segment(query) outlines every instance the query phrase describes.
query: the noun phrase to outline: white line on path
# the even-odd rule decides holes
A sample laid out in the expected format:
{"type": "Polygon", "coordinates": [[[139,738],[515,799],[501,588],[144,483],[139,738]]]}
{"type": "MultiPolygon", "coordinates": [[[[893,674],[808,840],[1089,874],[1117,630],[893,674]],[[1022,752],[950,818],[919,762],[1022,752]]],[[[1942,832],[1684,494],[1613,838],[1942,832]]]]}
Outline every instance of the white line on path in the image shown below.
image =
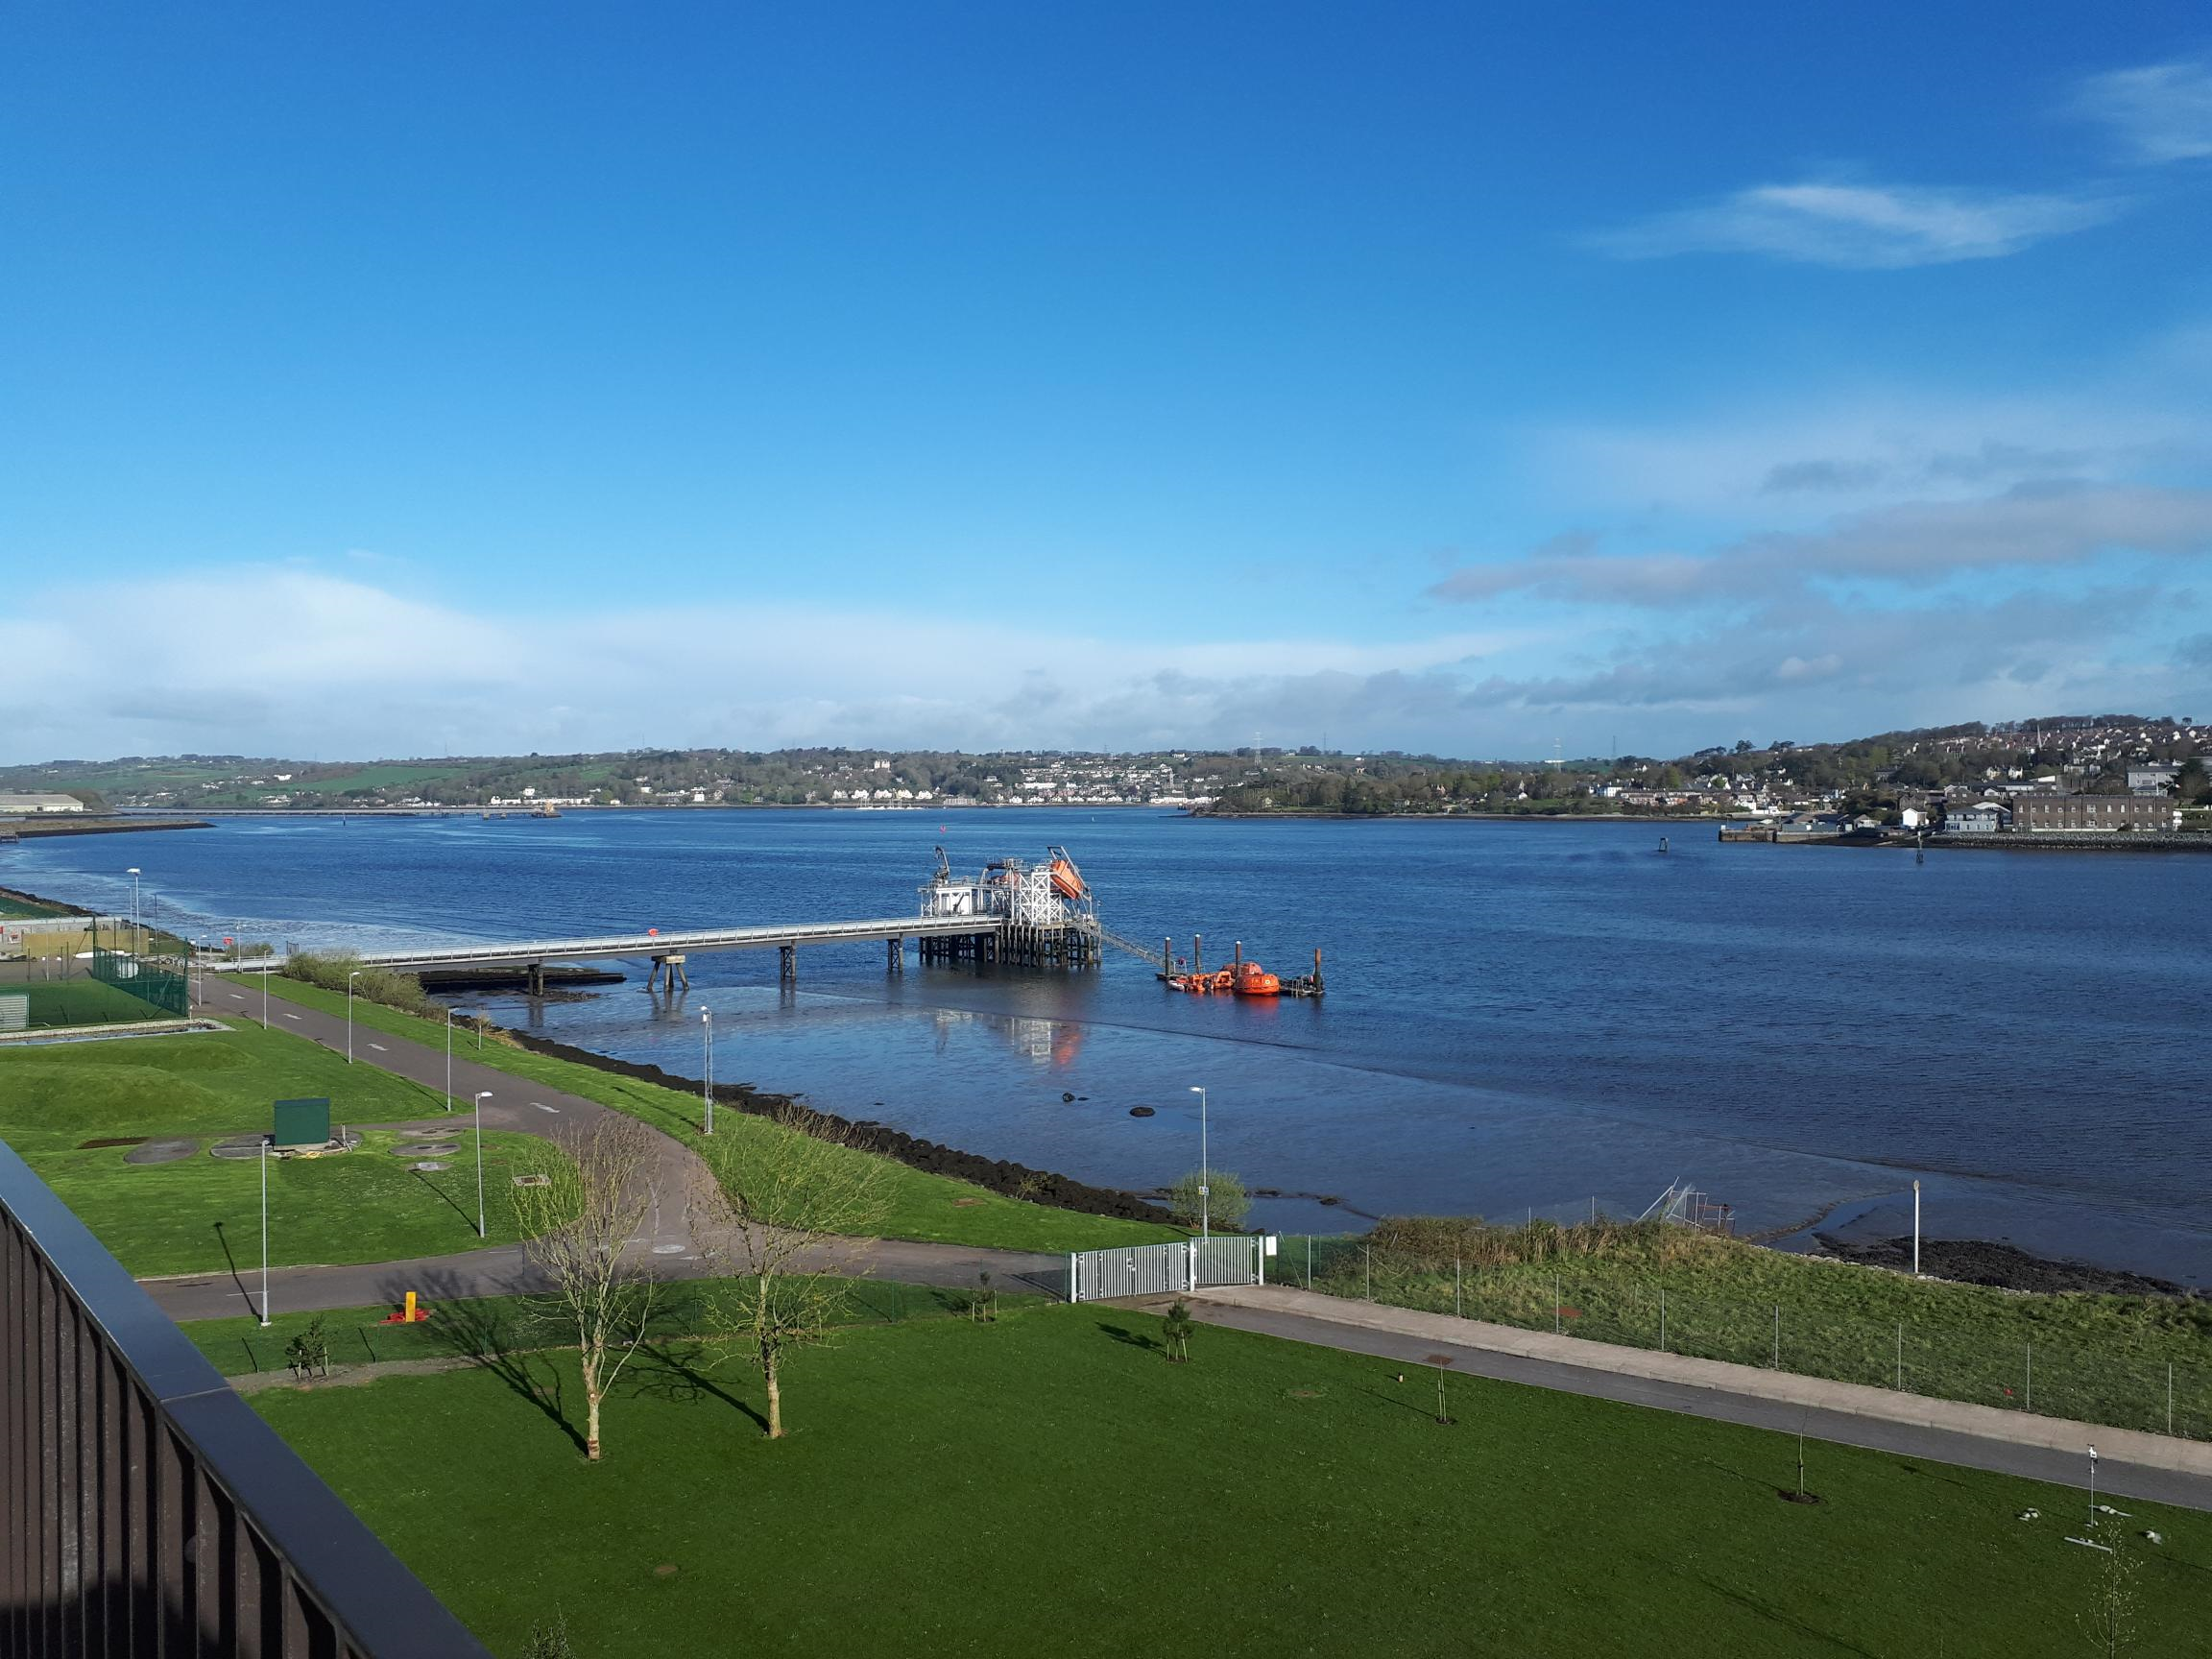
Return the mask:
{"type": "Polygon", "coordinates": [[[301,1018],[300,1015],[287,1012],[283,1017],[298,1022],[301,1018]]]}
{"type": "Polygon", "coordinates": [[[558,1115],[560,1109],[544,1105],[539,1102],[533,1101],[529,1103],[538,1109],[558,1115]]]}
{"type": "Polygon", "coordinates": [[[388,1051],[385,1046],[370,1042],[367,1046],[380,1052],[388,1051]]]}

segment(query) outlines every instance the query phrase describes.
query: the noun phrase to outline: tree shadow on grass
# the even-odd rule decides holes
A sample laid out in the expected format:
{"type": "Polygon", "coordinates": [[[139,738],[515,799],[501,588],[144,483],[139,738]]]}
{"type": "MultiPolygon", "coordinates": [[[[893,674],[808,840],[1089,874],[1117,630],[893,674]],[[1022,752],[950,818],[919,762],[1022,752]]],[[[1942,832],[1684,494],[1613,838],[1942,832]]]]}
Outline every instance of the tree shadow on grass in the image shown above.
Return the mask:
{"type": "Polygon", "coordinates": [[[1691,1574],[1692,1577],[1717,1596],[1733,1602],[1758,1617],[1829,1649],[1860,1655],[1864,1659],[1880,1659],[1872,1650],[1834,1632],[1812,1623],[1794,1613],[1733,1585],[1722,1582],[1704,1574],[1691,1574]]]}
{"type": "Polygon", "coordinates": [[[1101,1321],[1096,1328],[1118,1342],[1150,1352],[1164,1352],[1164,1345],[1159,1339],[1139,1334],[1125,1327],[1101,1321]]]}
{"type": "Polygon", "coordinates": [[[527,1347],[550,1334],[550,1322],[467,1299],[454,1277],[432,1273],[421,1285],[434,1310],[429,1334],[435,1345],[499,1378],[509,1388],[554,1423],[582,1453],[587,1441],[565,1414],[561,1370],[555,1364],[539,1365],[527,1347]]]}
{"type": "Polygon", "coordinates": [[[641,1394],[661,1400],[687,1404],[709,1396],[737,1409],[764,1432],[768,1427],[765,1415],[744,1398],[730,1391],[709,1374],[710,1365],[700,1362],[708,1347],[699,1341],[681,1338],[665,1338],[639,1346],[632,1386],[641,1394]]]}

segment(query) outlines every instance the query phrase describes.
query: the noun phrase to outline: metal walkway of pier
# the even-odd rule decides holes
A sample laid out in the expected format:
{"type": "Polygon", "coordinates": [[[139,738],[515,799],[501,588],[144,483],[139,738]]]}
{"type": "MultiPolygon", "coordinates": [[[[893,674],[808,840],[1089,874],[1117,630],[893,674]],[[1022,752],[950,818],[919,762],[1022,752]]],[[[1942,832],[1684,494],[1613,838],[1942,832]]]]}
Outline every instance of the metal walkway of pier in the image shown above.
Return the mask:
{"type": "MultiPolygon", "coordinates": [[[[359,965],[411,970],[471,967],[534,967],[552,963],[625,957],[680,958],[689,952],[771,948],[788,950],[800,946],[963,936],[994,931],[995,922],[974,917],[906,917],[847,922],[650,932],[522,942],[442,945],[358,953],[359,965]]],[[[253,972],[283,967],[283,957],[206,964],[219,971],[253,972]]]]}

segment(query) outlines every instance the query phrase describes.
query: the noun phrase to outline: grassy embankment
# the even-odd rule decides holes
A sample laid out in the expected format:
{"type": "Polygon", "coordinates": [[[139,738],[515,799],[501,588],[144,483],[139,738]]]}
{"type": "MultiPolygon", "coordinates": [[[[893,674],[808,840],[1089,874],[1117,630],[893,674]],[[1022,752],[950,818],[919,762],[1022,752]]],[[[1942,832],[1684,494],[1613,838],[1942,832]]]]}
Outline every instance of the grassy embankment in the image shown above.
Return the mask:
{"type": "MultiPolygon", "coordinates": [[[[261,1170],[257,1160],[216,1160],[205,1149],[214,1140],[268,1128],[276,1098],[330,1097],[334,1124],[404,1121],[449,1124],[460,1146],[442,1172],[417,1172],[388,1150],[400,1137],[371,1131],[360,1148],[339,1157],[272,1161],[269,1167],[271,1262],[277,1265],[374,1262],[462,1251],[477,1247],[474,1149],[459,1115],[445,1119],[443,1096],[284,1033],[245,1026],[225,1032],[0,1049],[0,1138],[11,1143],[132,1273],[145,1276],[214,1272],[259,1263],[261,1170]],[[154,1165],[129,1165],[127,1145],[86,1146],[86,1141],[193,1138],[201,1147],[181,1161],[154,1165]]],[[[484,1139],[488,1244],[513,1240],[517,1233],[509,1183],[557,1155],[546,1142],[525,1136],[488,1131],[484,1139]]]]}
{"type": "MultiPolygon", "coordinates": [[[[1691,1632],[1699,1651],[1738,1654],[2014,1655],[2076,1650],[2103,1556],[2064,1542],[2083,1527],[2080,1492],[1816,1442],[1806,1449],[1810,1506],[1778,1500],[1797,1479],[1792,1437],[1487,1381],[1451,1378],[1445,1427],[1426,1371],[1213,1327],[1196,1332],[1190,1364],[1165,1363],[1155,1319],[1116,1310],[1044,1307],[981,1326],[944,1320],[852,1332],[789,1367],[786,1440],[760,1437],[758,1379],[738,1360],[712,1370],[641,1355],[606,1410],[606,1461],[587,1466],[574,1449],[574,1361],[550,1356],[353,1387],[264,1390],[252,1404],[497,1653],[520,1655],[532,1625],[564,1615],[579,1659],[636,1653],[1094,1654],[1155,1647],[1224,1654],[1647,1656],[1691,1632]]],[[[2129,1501],[2144,1653],[2194,1651],[2212,1558],[2206,1517],[2129,1501]]]]}
{"type": "Polygon", "coordinates": [[[0,920],[42,919],[65,916],[76,913],[71,906],[0,889],[0,920]]]}
{"type": "MultiPolygon", "coordinates": [[[[1467,1317],[1648,1348],[1665,1347],[1698,1357],[1785,1369],[1806,1374],[2005,1407],[2035,1408],[2040,1413],[2165,1432],[2171,1370],[2174,1432],[2212,1438],[2212,1302],[2146,1296],[2026,1294],[1799,1257],[1658,1222],[1495,1227],[1457,1218],[1400,1218],[1380,1223],[1368,1239],[1313,1239],[1311,1287],[1334,1294],[1449,1313],[1455,1311],[1455,1260],[1460,1263],[1457,1308],[1467,1317]]],[[[1285,1239],[1277,1272],[1286,1283],[1307,1283],[1307,1239],[1285,1239]]]]}
{"type": "MultiPolygon", "coordinates": [[[[998,1193],[971,1183],[915,1169],[876,1154],[854,1151],[850,1156],[880,1161],[890,1210],[879,1230],[884,1237],[1019,1250],[1060,1251],[1159,1241],[1184,1236],[1163,1225],[1070,1212],[998,1193]]],[[[493,1034],[479,1051],[471,1045],[469,1059],[635,1116],[688,1144],[699,1145],[699,1096],[502,1043],[493,1034]]],[[[445,1042],[443,1024],[388,1007],[356,1000],[353,1017],[358,1025],[436,1048],[445,1042]]],[[[780,1137],[793,1132],[759,1117],[726,1108],[717,1114],[717,1139],[780,1137]]],[[[343,1014],[344,994],[279,978],[272,983],[272,993],[304,1006],[343,1014]]]]}

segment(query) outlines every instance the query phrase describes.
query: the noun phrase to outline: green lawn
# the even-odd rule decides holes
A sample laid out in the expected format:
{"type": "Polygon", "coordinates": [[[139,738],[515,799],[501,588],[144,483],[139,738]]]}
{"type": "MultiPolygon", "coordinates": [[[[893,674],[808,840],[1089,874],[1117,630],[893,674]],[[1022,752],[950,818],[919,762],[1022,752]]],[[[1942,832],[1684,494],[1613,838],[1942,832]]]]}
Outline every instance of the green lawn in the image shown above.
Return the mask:
{"type": "MultiPolygon", "coordinates": [[[[1550,1252],[1550,1259],[1462,1269],[1456,1295],[1449,1234],[1463,1222],[1382,1223],[1383,1238],[1400,1226],[1431,1248],[1392,1249],[1353,1238],[1312,1240],[1312,1289],[1648,1348],[1664,1345],[1675,1352],[1791,1371],[1920,1393],[2157,1431],[2173,1432],[2212,1439],[2212,1302],[2157,1297],[2019,1293],[1801,1257],[1665,1226],[1493,1230],[1489,1238],[1513,1255],[1550,1252]]],[[[1287,1283],[1308,1283],[1308,1240],[1286,1238],[1277,1270],[1287,1283]]]]}
{"type": "MultiPolygon", "coordinates": [[[[1388,1363],[1214,1328],[1197,1331],[1188,1366],[1164,1361],[1153,1319],[1110,1309],[1043,1308],[983,1327],[950,1321],[854,1331],[789,1367],[786,1440],[767,1443],[753,1423],[759,1384],[741,1368],[639,1359],[605,1415],[606,1462],[587,1466],[569,1436],[577,1414],[572,1361],[543,1355],[488,1369],[254,1395],[260,1411],[497,1653],[520,1654],[533,1623],[565,1616],[579,1659],[647,1653],[1515,1655],[2006,1655],[2088,1651],[2076,1631],[2103,1557],[2063,1541],[2083,1517],[2080,1492],[1815,1442],[1806,1449],[1812,1507],[1778,1500],[1796,1476],[1791,1437],[1500,1383],[1452,1379],[1449,1428],[1434,1423],[1431,1376],[1388,1363]]],[[[2138,1541],[2144,1653],[2199,1651],[2212,1537],[2204,1516],[2128,1502],[2138,1541]]]]}
{"type": "MultiPolygon", "coordinates": [[[[542,1295],[447,1299],[418,1286],[433,1316],[417,1324],[384,1324],[392,1306],[276,1314],[266,1331],[253,1316],[189,1322],[180,1327],[225,1376],[284,1369],[286,1344],[321,1317],[334,1375],[366,1364],[452,1358],[457,1355],[528,1351],[575,1341],[562,1308],[542,1295]]],[[[891,1325],[919,1319],[966,1317],[972,1298],[968,1290],[870,1279],[838,1279],[844,1300],[834,1318],[840,1325],[891,1325]]],[[[702,1314],[708,1298],[744,1288],[750,1279],[674,1281],[660,1286],[648,1331],[656,1342],[715,1335],[711,1322],[702,1314]]],[[[1043,1302],[1042,1296],[998,1294],[995,1305],[1006,1313],[1043,1302]]]]}
{"type": "MultiPolygon", "coordinates": [[[[214,1140],[268,1127],[274,1099],[322,1095],[331,1098],[334,1122],[444,1121],[443,1096],[366,1066],[354,1066],[301,1039],[245,1025],[222,1032],[0,1049],[0,1138],[9,1142],[132,1273],[145,1276],[211,1272],[260,1262],[260,1170],[257,1160],[216,1161],[204,1149],[214,1140]],[[128,1146],[85,1147],[84,1142],[123,1137],[201,1139],[203,1148],[179,1163],[140,1166],[125,1163],[128,1146]]],[[[444,1172],[418,1173],[387,1151],[396,1137],[371,1132],[361,1148],[341,1157],[273,1161],[269,1168],[271,1262],[280,1265],[385,1261],[476,1248],[474,1147],[464,1130],[444,1172]]],[[[488,1243],[509,1241],[516,1232],[509,1182],[555,1155],[545,1142],[493,1131],[484,1137],[488,1243]]]]}
{"type": "MultiPolygon", "coordinates": [[[[891,1211],[880,1232],[889,1237],[1021,1250],[1060,1251],[1159,1241],[1184,1236],[1170,1227],[1080,1214],[1010,1197],[972,1184],[923,1172],[882,1158],[891,1211]]],[[[516,1075],[579,1095],[640,1118],[677,1138],[697,1145],[701,1101],[697,1094],[632,1080],[589,1066],[491,1041],[468,1057],[516,1075]]],[[[445,1034],[441,1023],[355,999],[355,1023],[442,1050],[445,1034]]],[[[346,997],[297,981],[272,978],[271,992],[303,1005],[342,1015],[346,997]]],[[[761,1118],[727,1109],[717,1115],[717,1138],[768,1137],[789,1133],[761,1118]]]]}
{"type": "Polygon", "coordinates": [[[57,902],[20,896],[10,892],[0,891],[0,918],[8,920],[60,917],[71,914],[69,907],[57,902]]]}

